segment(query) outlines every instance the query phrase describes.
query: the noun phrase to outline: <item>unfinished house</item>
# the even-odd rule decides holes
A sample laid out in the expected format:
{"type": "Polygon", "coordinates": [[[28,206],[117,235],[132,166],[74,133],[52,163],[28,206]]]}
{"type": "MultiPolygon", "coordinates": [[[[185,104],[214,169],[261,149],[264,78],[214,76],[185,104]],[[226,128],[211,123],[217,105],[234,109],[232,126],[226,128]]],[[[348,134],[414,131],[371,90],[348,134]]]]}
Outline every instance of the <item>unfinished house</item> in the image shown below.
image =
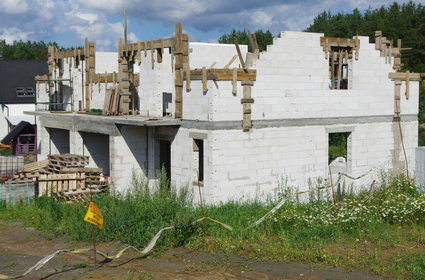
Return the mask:
{"type": "Polygon", "coordinates": [[[417,146],[419,74],[399,72],[401,43],[394,44],[377,32],[376,43],[370,43],[368,37],[344,38],[328,38],[319,33],[293,32],[282,32],[264,52],[259,52],[254,36],[250,36],[254,52],[248,52],[247,46],[190,42],[187,34],[182,33],[182,26],[177,24],[174,37],[150,41],[130,43],[120,39],[118,53],[95,52],[95,43],[86,40],[84,48],[68,51],[57,51],[53,46],[49,50],[49,74],[37,77],[37,111],[27,113],[38,117],[38,150],[40,159],[54,153],[70,153],[90,156],[90,166],[103,168],[104,175],[110,176],[115,191],[126,192],[132,172],[139,172],[146,180],[154,180],[163,166],[172,183],[178,187],[200,188],[207,203],[215,203],[229,200],[256,199],[263,200],[279,191],[283,182],[301,192],[309,188],[309,183],[319,178],[328,179],[343,173],[353,178],[366,174],[354,182],[356,187],[369,186],[381,170],[414,170],[414,153],[417,146]],[[330,144],[336,133],[343,140],[345,154],[330,162],[330,144]]]}

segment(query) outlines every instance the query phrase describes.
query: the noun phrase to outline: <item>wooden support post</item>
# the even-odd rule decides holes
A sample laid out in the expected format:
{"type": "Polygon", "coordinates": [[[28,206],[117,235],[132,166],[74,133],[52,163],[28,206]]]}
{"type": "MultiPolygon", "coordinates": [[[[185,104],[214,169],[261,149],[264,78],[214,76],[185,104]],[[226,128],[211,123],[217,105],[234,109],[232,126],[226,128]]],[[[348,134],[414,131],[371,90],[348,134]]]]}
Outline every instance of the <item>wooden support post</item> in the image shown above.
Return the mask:
{"type": "Polygon", "coordinates": [[[244,132],[250,131],[252,127],[251,112],[251,105],[254,101],[252,98],[251,92],[253,84],[253,82],[242,82],[243,90],[243,97],[241,100],[241,102],[243,106],[243,114],[242,127],[244,132]]]}
{"type": "Polygon", "coordinates": [[[375,49],[377,50],[381,50],[381,43],[382,35],[382,31],[375,31],[375,49]]]}
{"type": "Polygon", "coordinates": [[[400,117],[400,96],[401,86],[402,82],[400,81],[395,81],[394,84],[394,117],[400,117]]]}
{"type": "Polygon", "coordinates": [[[85,66],[85,80],[84,84],[85,88],[85,111],[88,112],[90,111],[90,99],[91,93],[89,92],[90,90],[90,60],[89,43],[87,38],[85,38],[84,54],[85,66]]]}
{"type": "Polygon", "coordinates": [[[325,59],[328,59],[330,54],[331,50],[329,43],[329,39],[327,37],[325,40],[325,43],[323,47],[325,54],[325,59]]]}
{"type": "Polygon", "coordinates": [[[207,76],[207,71],[206,67],[203,67],[202,70],[202,81],[203,89],[203,93],[206,93],[208,91],[207,76]]]}
{"type": "Polygon", "coordinates": [[[233,68],[233,72],[232,87],[232,93],[235,97],[237,94],[237,68],[233,68]]]}
{"type": "Polygon", "coordinates": [[[184,67],[185,71],[184,69],[186,80],[186,91],[189,92],[191,91],[191,74],[190,67],[188,63],[185,63],[184,67]]]}
{"type": "Polygon", "coordinates": [[[175,60],[175,104],[175,118],[183,118],[183,88],[182,69],[183,65],[182,38],[182,23],[176,24],[175,39],[175,46],[174,50],[175,60]]]}
{"type": "Polygon", "coordinates": [[[338,72],[337,76],[338,74],[337,81],[337,89],[339,90],[341,85],[342,73],[341,74],[342,70],[342,63],[343,53],[340,49],[339,53],[338,64],[338,72]]]}
{"type": "Polygon", "coordinates": [[[129,115],[130,107],[129,108],[130,98],[130,73],[131,67],[128,62],[125,58],[121,58],[119,65],[118,82],[119,80],[119,95],[118,114],[121,115],[129,115]]]}
{"type": "Polygon", "coordinates": [[[335,89],[335,54],[336,54],[335,52],[331,50],[330,52],[331,62],[331,89],[335,89]]]}
{"type": "Polygon", "coordinates": [[[152,47],[151,49],[151,64],[152,70],[154,69],[155,61],[154,57],[155,51],[152,47]]]}
{"type": "Polygon", "coordinates": [[[126,45],[128,44],[127,37],[127,11],[128,10],[124,9],[124,44],[126,45]]]}
{"type": "Polygon", "coordinates": [[[409,69],[406,73],[406,90],[405,94],[407,101],[410,97],[410,74],[408,73],[410,73],[409,69]]]}

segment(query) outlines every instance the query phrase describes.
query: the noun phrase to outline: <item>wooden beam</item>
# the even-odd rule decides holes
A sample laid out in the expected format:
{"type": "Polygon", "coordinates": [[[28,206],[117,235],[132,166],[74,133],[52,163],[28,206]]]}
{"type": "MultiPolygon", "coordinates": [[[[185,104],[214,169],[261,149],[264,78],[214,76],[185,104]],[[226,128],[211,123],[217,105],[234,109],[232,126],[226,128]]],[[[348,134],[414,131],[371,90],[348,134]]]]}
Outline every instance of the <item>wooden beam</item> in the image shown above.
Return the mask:
{"type": "MultiPolygon", "coordinates": [[[[127,44],[128,48],[128,49],[133,50],[138,52],[151,50],[152,49],[156,49],[173,48],[175,44],[175,37],[171,37],[171,38],[162,39],[145,41],[140,41],[133,43],[131,43],[127,44]]],[[[124,50],[123,49],[121,55],[125,53],[128,53],[128,51],[124,50]]]]}
{"type": "Polygon", "coordinates": [[[390,72],[388,76],[392,81],[406,81],[408,77],[409,81],[420,81],[421,79],[421,74],[419,73],[410,73],[406,74],[405,72],[390,72]]]}
{"type": "Polygon", "coordinates": [[[320,45],[323,46],[342,47],[350,47],[355,48],[360,45],[360,41],[357,39],[344,38],[328,37],[321,37],[320,40],[320,45]]]}
{"type": "MultiPolygon", "coordinates": [[[[207,75],[207,80],[226,81],[233,81],[234,73],[234,69],[206,69],[207,75]]],[[[256,70],[252,69],[248,69],[246,73],[245,69],[237,68],[236,74],[237,76],[237,81],[256,81],[256,70]]],[[[190,71],[190,80],[202,80],[202,69],[194,69],[190,71]]],[[[188,78],[186,74],[183,78],[186,80],[188,78]]]]}

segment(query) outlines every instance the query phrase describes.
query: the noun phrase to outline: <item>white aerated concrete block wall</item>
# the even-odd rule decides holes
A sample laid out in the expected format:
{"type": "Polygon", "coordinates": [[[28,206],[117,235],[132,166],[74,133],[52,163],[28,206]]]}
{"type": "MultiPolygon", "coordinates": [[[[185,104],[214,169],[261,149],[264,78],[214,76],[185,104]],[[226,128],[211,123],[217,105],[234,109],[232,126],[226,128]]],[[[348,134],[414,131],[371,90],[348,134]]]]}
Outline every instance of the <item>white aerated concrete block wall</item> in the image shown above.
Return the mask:
{"type": "Polygon", "coordinates": [[[40,118],[38,116],[37,119],[37,160],[43,160],[47,159],[47,155],[49,154],[50,140],[50,136],[48,131],[46,127],[40,122],[40,118]]]}
{"type": "Polygon", "coordinates": [[[105,73],[109,73],[118,72],[118,53],[116,52],[96,52],[95,55],[95,72],[100,74],[105,73]]]}
{"type": "MultiPolygon", "coordinates": [[[[318,178],[329,179],[328,162],[328,129],[342,127],[341,125],[310,126],[255,129],[245,134],[235,130],[212,131],[209,135],[209,158],[211,169],[204,189],[206,202],[215,203],[221,201],[245,199],[258,199],[262,201],[273,197],[282,190],[282,186],[291,186],[294,192],[310,190],[309,180],[314,181],[318,178]]],[[[356,125],[351,133],[352,141],[352,160],[349,174],[354,177],[360,176],[369,171],[368,175],[359,180],[354,182],[354,192],[369,185],[378,178],[381,171],[390,169],[399,172],[405,170],[405,161],[399,138],[399,132],[398,123],[370,123],[356,125]]],[[[414,171],[415,162],[414,158],[417,135],[417,122],[402,122],[403,133],[407,156],[407,160],[410,172],[414,171]]],[[[338,174],[333,174],[335,180],[338,174]]]]}
{"type": "Polygon", "coordinates": [[[263,201],[276,195],[279,190],[279,184],[283,182],[301,191],[306,189],[308,179],[326,176],[327,166],[327,135],[324,127],[281,127],[274,128],[255,129],[247,133],[236,130],[211,131],[209,137],[211,144],[211,171],[210,184],[205,187],[205,198],[210,203],[229,200],[257,199],[263,201]]]}
{"type": "Polygon", "coordinates": [[[123,193],[131,189],[130,183],[133,175],[142,180],[147,180],[147,157],[146,152],[148,152],[146,148],[146,128],[131,126],[124,126],[120,129],[122,136],[110,136],[110,153],[111,171],[110,173],[115,191],[123,193]]]}
{"type": "MultiPolygon", "coordinates": [[[[352,89],[344,90],[329,90],[329,63],[320,44],[321,33],[291,32],[281,32],[281,38],[274,38],[274,44],[268,47],[266,52],[260,53],[260,57],[254,64],[252,68],[257,70],[257,79],[252,89],[252,97],[256,100],[252,107],[252,120],[279,119],[337,117],[345,117],[370,115],[390,115],[394,113],[394,83],[388,77],[389,72],[393,72],[391,64],[385,64],[385,60],[369,41],[368,37],[359,37],[360,42],[359,60],[353,59],[353,82],[352,89]]],[[[242,95],[242,87],[239,81],[237,95],[233,97],[231,81],[208,81],[208,92],[202,94],[202,81],[191,81],[192,92],[185,94],[185,105],[195,112],[185,108],[185,114],[189,118],[204,120],[242,120],[242,106],[240,102],[242,95]]],[[[191,55],[191,68],[207,66],[217,61],[216,65],[225,64],[224,56],[217,57],[217,52],[231,51],[227,54],[230,58],[235,51],[230,46],[222,47],[214,45],[210,47],[206,44],[194,45],[191,55]],[[208,52],[209,56],[201,56],[204,52],[208,52]]],[[[410,100],[404,98],[405,86],[403,81],[402,90],[401,110],[403,114],[417,114],[418,89],[418,82],[410,82],[410,100]]]]}
{"type": "Polygon", "coordinates": [[[148,51],[145,57],[142,53],[142,60],[140,66],[140,84],[139,89],[140,113],[142,116],[155,117],[163,117],[163,98],[164,94],[172,94],[172,102],[165,104],[166,110],[164,110],[172,115],[174,114],[175,100],[174,91],[175,93],[174,84],[174,67],[171,62],[171,55],[167,49],[164,49],[164,53],[162,55],[162,63],[157,63],[157,55],[156,51],[148,51]],[[153,64],[152,61],[152,55],[153,57],[153,64]]]}
{"type": "MultiPolygon", "coordinates": [[[[202,81],[191,80],[191,91],[187,91],[186,82],[184,84],[183,113],[184,119],[205,120],[211,121],[220,120],[229,120],[227,113],[229,106],[227,103],[229,98],[237,100],[240,104],[240,96],[242,92],[240,85],[238,92],[239,98],[233,96],[231,92],[231,82],[223,82],[207,81],[208,92],[203,92],[202,81]],[[225,106],[221,106],[224,102],[225,106]]],[[[214,68],[223,68],[237,53],[236,49],[234,45],[226,44],[194,43],[190,43],[190,65],[191,69],[214,68]]],[[[238,57],[229,65],[229,69],[241,67],[238,57]]],[[[244,59],[245,59],[248,48],[246,45],[240,45],[241,52],[244,59]]],[[[240,114],[242,111],[242,106],[237,106],[240,107],[240,114]]],[[[235,107],[231,110],[238,109],[239,108],[235,107]]]]}

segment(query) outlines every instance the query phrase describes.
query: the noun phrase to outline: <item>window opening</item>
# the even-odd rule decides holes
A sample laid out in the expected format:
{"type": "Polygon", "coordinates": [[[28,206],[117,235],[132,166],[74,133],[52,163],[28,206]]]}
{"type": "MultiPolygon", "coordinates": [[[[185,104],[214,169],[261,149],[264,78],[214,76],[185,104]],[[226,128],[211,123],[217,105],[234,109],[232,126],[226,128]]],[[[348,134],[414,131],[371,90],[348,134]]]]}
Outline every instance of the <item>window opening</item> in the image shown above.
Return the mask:
{"type": "Polygon", "coordinates": [[[333,174],[350,172],[349,168],[351,163],[351,132],[343,132],[341,133],[329,133],[328,142],[328,163],[332,173],[333,174]]]}
{"type": "Polygon", "coordinates": [[[204,141],[199,139],[193,139],[193,164],[194,172],[195,184],[199,184],[198,183],[202,185],[204,180],[204,141]]]}
{"type": "Polygon", "coordinates": [[[19,97],[31,97],[35,95],[34,93],[34,89],[31,87],[17,87],[16,90],[16,96],[19,97]]]}
{"type": "Polygon", "coordinates": [[[331,47],[329,58],[329,77],[330,83],[329,85],[330,89],[334,89],[345,90],[349,88],[350,86],[349,72],[352,66],[352,47],[331,47]]]}

